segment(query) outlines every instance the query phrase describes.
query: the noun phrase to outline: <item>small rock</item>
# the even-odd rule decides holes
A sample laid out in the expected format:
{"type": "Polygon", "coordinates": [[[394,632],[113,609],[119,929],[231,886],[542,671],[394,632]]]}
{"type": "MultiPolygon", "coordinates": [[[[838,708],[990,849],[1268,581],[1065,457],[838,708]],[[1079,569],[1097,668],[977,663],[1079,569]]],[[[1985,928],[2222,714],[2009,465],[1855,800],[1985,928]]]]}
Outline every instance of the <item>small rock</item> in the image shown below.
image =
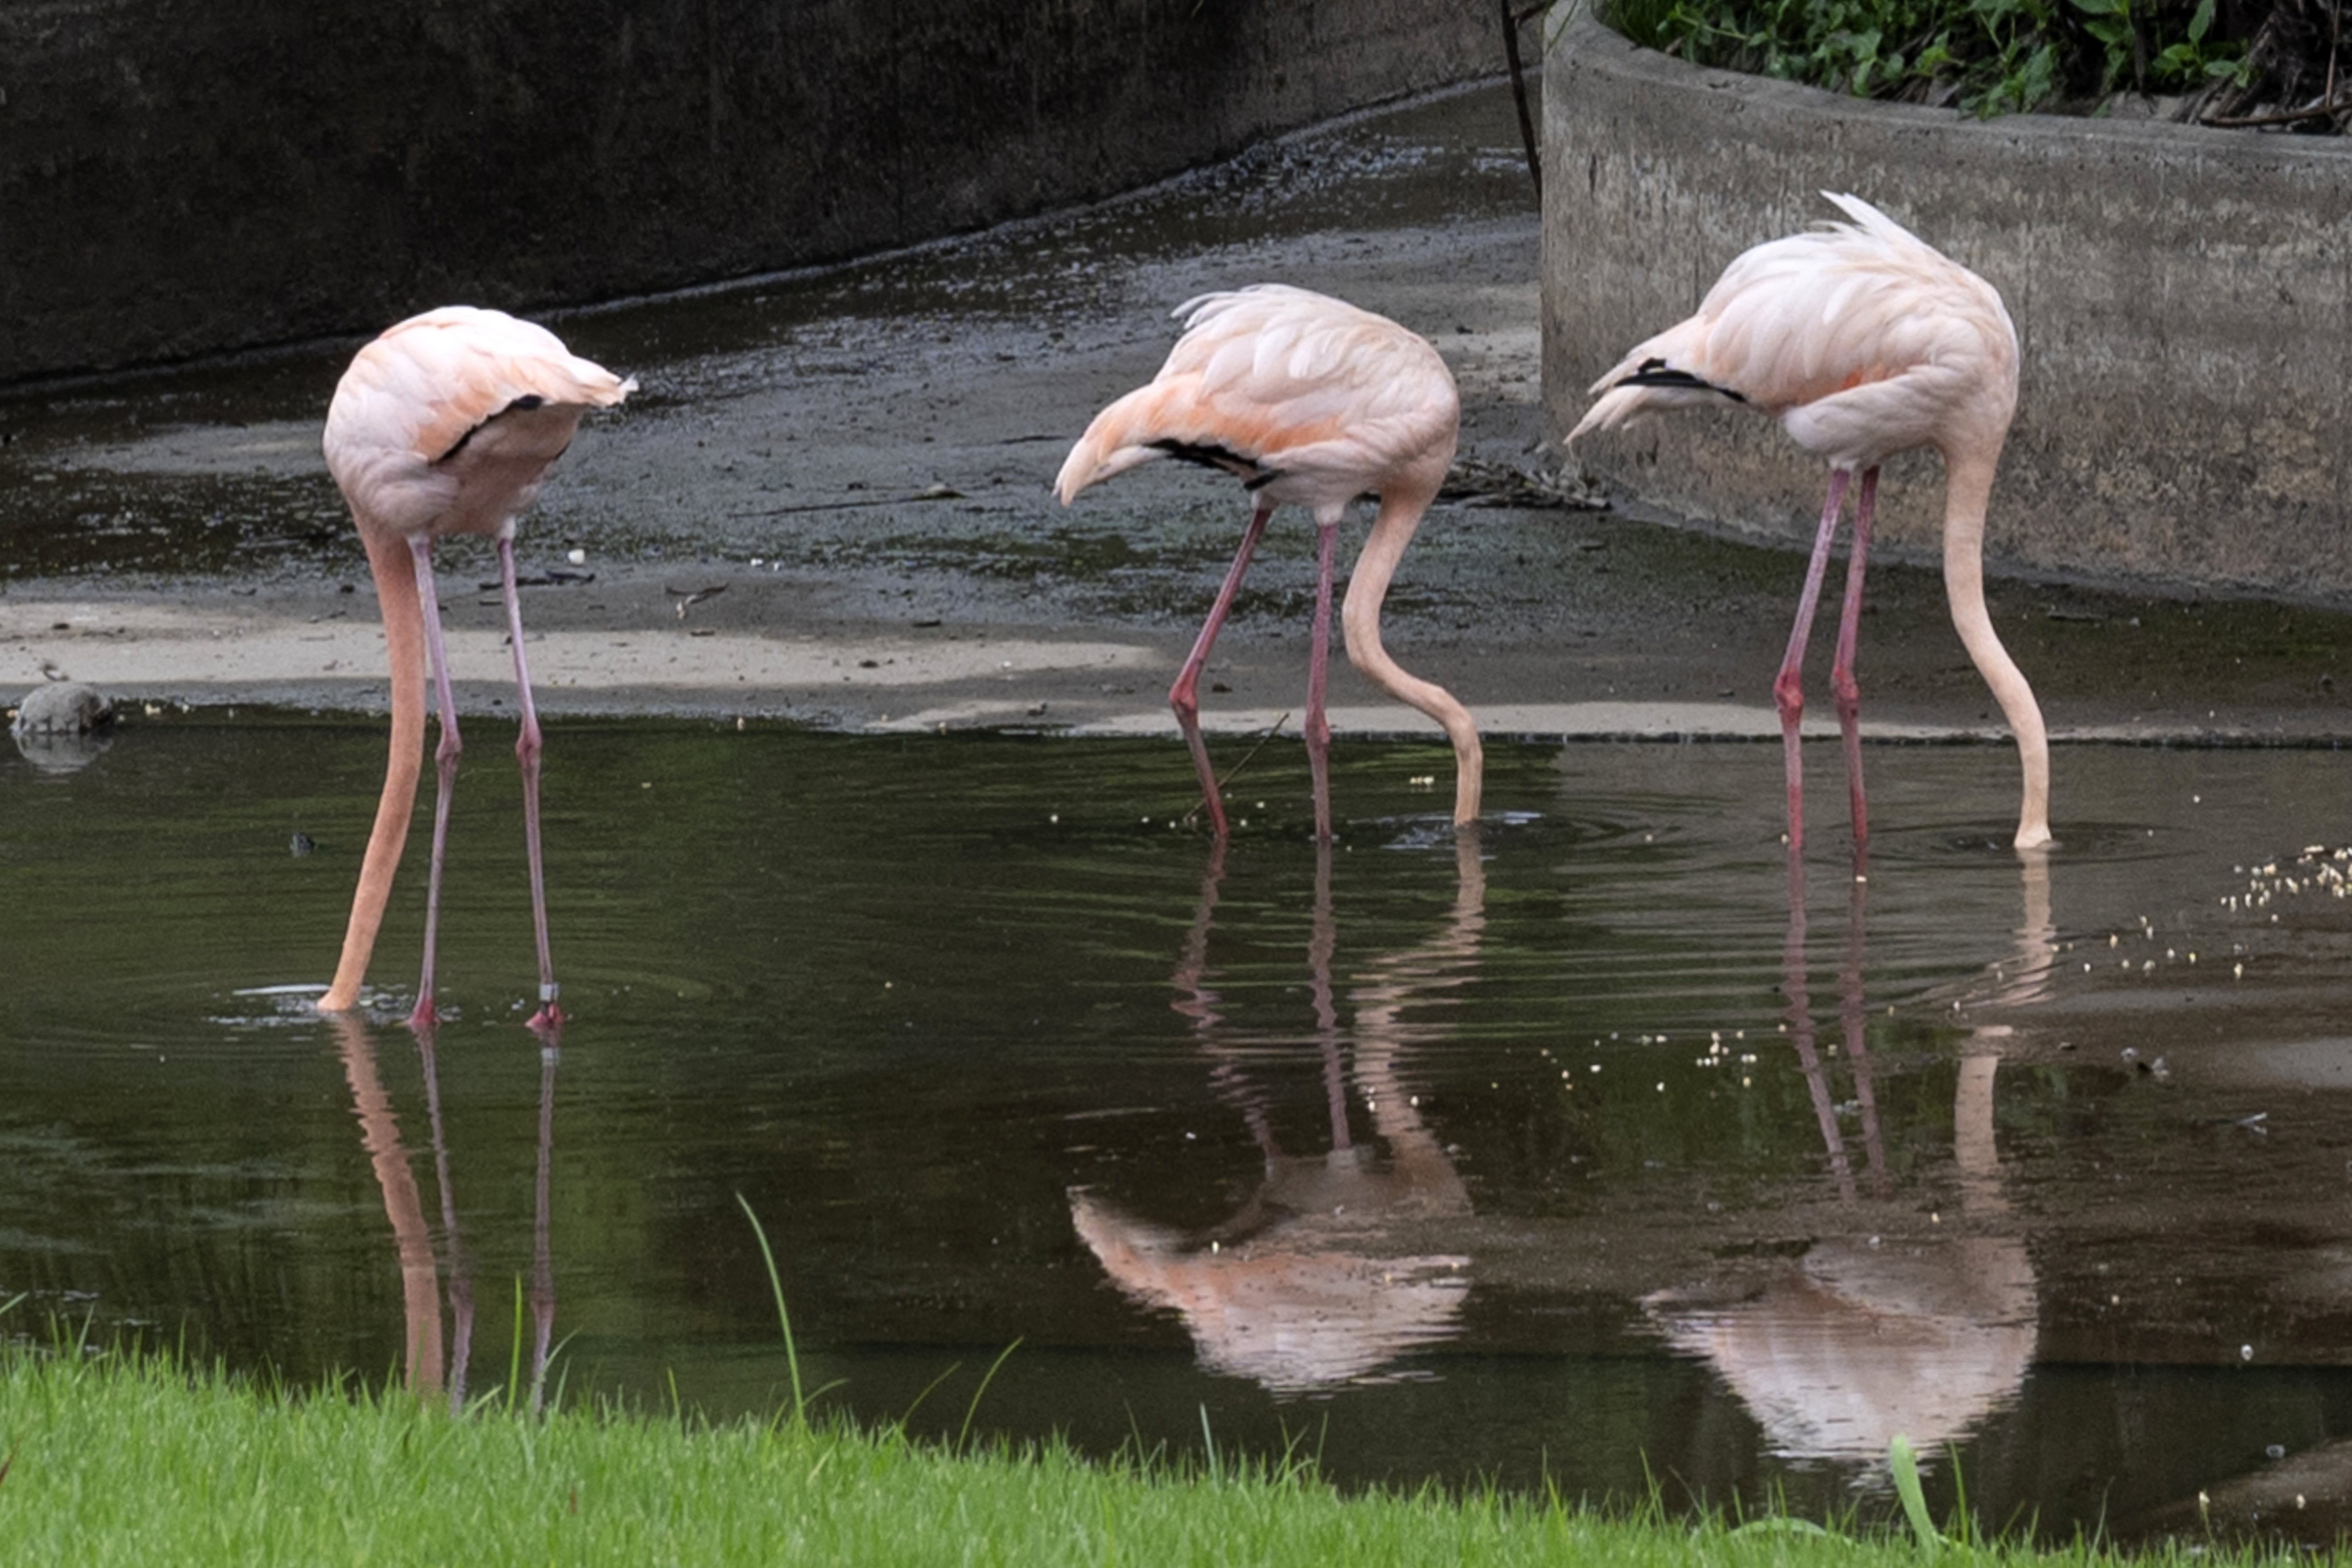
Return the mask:
{"type": "Polygon", "coordinates": [[[110,745],[114,710],[110,700],[94,688],[80,682],[58,681],[34,689],[19,705],[10,731],[20,753],[36,767],[47,772],[68,773],[88,764],[110,745]]]}
{"type": "Polygon", "coordinates": [[[111,700],[91,685],[70,680],[47,684],[31,691],[19,705],[11,731],[17,737],[53,734],[86,734],[112,724],[115,715],[111,700]]]}

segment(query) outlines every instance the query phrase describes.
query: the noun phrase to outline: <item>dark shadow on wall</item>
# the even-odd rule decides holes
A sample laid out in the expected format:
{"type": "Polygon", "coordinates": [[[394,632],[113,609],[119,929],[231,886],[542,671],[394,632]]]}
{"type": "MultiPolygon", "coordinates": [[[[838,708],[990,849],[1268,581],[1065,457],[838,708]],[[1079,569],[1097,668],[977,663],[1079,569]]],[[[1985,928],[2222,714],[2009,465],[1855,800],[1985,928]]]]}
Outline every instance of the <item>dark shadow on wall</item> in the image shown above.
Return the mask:
{"type": "Polygon", "coordinates": [[[845,5],[811,0],[655,0],[562,7],[415,0],[356,9],[326,0],[158,5],[125,0],[63,0],[0,11],[0,383],[369,330],[425,306],[461,300],[528,310],[843,258],[1099,196],[1229,154],[1256,140],[1352,109],[1500,68],[1492,15],[1461,0],[1019,0],[980,7],[953,0],[845,5]]]}

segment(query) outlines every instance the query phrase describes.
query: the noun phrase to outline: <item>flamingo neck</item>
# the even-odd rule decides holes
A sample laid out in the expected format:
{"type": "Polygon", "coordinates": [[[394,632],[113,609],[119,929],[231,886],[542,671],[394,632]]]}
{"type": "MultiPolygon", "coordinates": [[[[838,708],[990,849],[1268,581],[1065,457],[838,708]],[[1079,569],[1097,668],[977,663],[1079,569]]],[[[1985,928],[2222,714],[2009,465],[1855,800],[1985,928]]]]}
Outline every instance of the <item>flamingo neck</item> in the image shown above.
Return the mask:
{"type": "Polygon", "coordinates": [[[383,617],[389,666],[392,720],[385,780],[366,850],[335,978],[318,1005],[323,1011],[344,1011],[356,1003],[403,851],[420,772],[425,729],[424,630],[415,558],[407,541],[396,533],[370,531],[362,533],[383,617]]]}
{"type": "Polygon", "coordinates": [[[2049,842],[2048,810],[2049,772],[2047,737],[2042,717],[2029,683],[2008,654],[1993,626],[1985,601],[1982,564],[1983,531],[1998,453],[1997,445],[1990,453],[1947,451],[1948,488],[1944,541],[1944,577],[1953,622],[1971,659],[1999,702],[2016,741],[2023,776],[2016,847],[2030,848],[2049,842]]]}
{"type": "Polygon", "coordinates": [[[1368,538],[1351,573],[1341,611],[1347,651],[1355,667],[1391,696],[1432,718],[1444,728],[1454,750],[1457,765],[1455,822],[1476,821],[1483,787],[1483,753],[1475,726],[1467,710],[1442,687],[1407,673],[1386,652],[1380,638],[1380,612],[1394,572],[1433,495],[1426,490],[1393,489],[1384,494],[1368,538]]]}

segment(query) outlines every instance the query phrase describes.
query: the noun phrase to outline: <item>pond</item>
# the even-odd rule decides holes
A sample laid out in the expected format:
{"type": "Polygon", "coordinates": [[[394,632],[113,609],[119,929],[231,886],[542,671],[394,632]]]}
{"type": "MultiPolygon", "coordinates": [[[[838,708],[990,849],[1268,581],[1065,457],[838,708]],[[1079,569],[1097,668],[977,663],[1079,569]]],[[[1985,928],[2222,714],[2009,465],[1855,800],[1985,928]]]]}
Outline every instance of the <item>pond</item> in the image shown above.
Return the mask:
{"type": "MultiPolygon", "coordinates": [[[[1904,1430],[1988,1520],[2142,1532],[2191,1521],[2197,1497],[2326,1537],[2352,1464],[2352,1223],[2342,758],[2324,750],[2061,747],[2059,846],[2043,857],[2006,848],[2016,764],[2003,746],[1873,747],[1873,853],[1858,879],[1828,815],[1799,876],[1783,858],[1777,746],[1496,742],[1484,821],[1455,833],[1442,746],[1344,739],[1335,752],[1336,847],[1311,844],[1298,746],[1277,741],[1251,761],[1226,847],[1189,823],[1190,765],[1173,740],[821,735],[783,724],[564,720],[549,733],[547,829],[557,969],[572,1017],[550,1050],[522,1026],[535,984],[517,785],[495,721],[478,720],[456,806],[436,1032],[407,1030],[424,895],[414,858],[394,898],[364,1016],[332,1022],[306,1006],[331,970],[383,759],[378,724],[204,708],[135,716],[84,766],[0,765],[0,929],[12,981],[0,1034],[0,1291],[16,1334],[135,1335],[302,1383],[342,1373],[474,1397],[605,1398],[724,1415],[777,1410],[791,1384],[758,1218],[818,1406],[935,1435],[1065,1436],[1091,1452],[1308,1454],[1342,1484],[1556,1486],[1567,1496],[1830,1509],[1883,1504],[1885,1437],[1904,1430]]],[[[1814,810],[1842,804],[1834,751],[1821,747],[1814,810]]]]}

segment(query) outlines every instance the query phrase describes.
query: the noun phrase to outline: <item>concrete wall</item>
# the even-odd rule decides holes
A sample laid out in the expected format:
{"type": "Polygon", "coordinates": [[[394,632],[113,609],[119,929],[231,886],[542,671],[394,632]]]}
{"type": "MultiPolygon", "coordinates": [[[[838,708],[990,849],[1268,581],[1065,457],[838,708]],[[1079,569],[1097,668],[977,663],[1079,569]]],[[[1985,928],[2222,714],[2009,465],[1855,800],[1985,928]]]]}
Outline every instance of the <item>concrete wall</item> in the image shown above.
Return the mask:
{"type": "Polygon", "coordinates": [[[520,309],[613,297],[838,258],[1098,196],[1232,153],[1254,140],[1385,99],[1500,69],[1501,42],[1492,5],[1473,0],[604,0],[556,5],[494,0],[11,0],[0,8],[0,382],[375,328],[418,307],[460,300],[520,309]]]}
{"type": "MultiPolygon", "coordinates": [[[[2181,126],[2027,116],[1985,121],[1696,68],[1643,50],[1580,16],[1546,40],[1543,374],[1549,426],[1558,436],[1583,411],[1588,385],[1639,339],[1689,314],[1725,264],[1746,247],[1838,215],[1815,193],[1827,188],[1862,195],[2000,289],[2020,330],[2023,355],[2021,402],[1993,497],[1987,554],[2015,568],[2342,601],[2352,597],[2352,143],[2181,126]]],[[[1580,443],[1576,456],[1596,474],[1645,501],[1749,531],[1810,539],[1826,474],[1771,422],[1736,412],[1693,414],[1580,443]]],[[[1942,477],[1932,456],[1891,463],[1884,488],[1889,542],[1928,550],[1938,537],[1942,477]]]]}

